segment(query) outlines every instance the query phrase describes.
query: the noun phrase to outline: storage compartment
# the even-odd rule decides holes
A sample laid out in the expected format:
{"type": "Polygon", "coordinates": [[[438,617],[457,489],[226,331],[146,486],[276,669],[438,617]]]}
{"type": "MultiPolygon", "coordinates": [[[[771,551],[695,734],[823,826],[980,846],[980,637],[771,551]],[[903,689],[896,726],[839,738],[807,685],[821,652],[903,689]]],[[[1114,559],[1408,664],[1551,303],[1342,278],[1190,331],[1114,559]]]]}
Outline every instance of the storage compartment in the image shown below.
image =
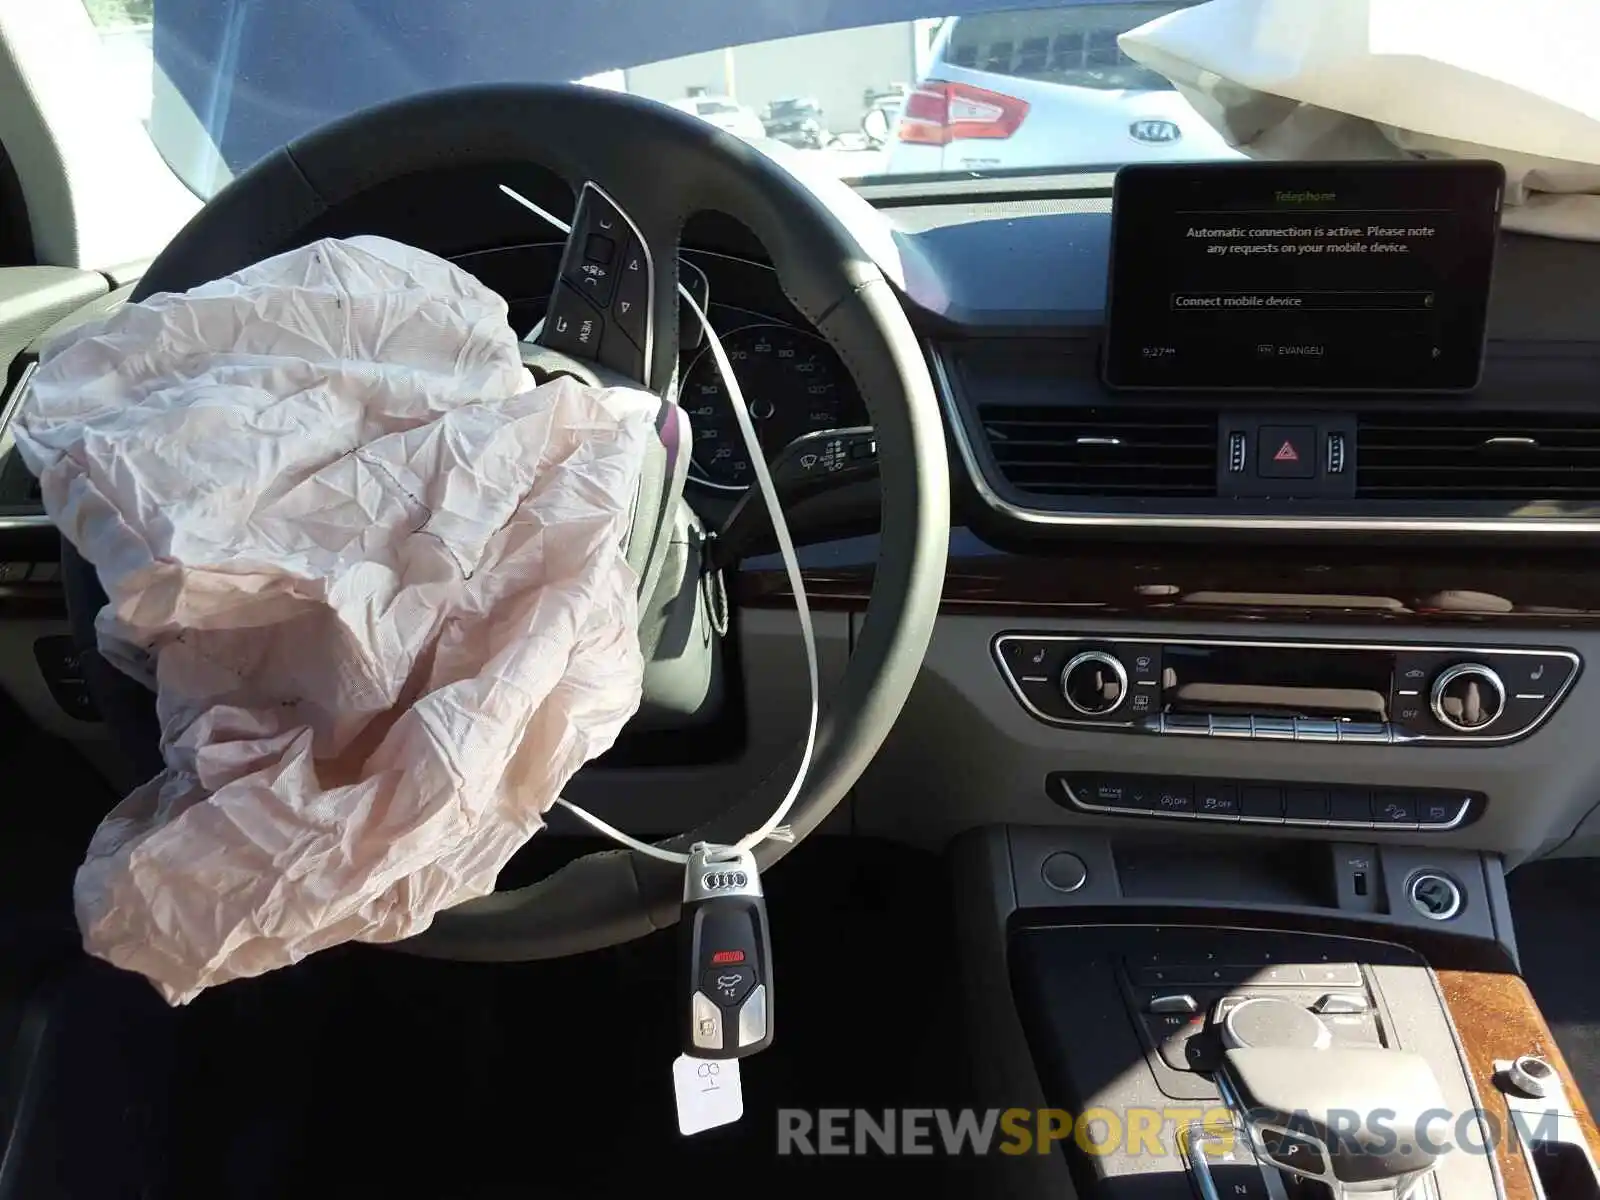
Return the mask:
{"type": "Polygon", "coordinates": [[[1136,901],[1192,901],[1225,906],[1241,904],[1337,907],[1339,902],[1332,873],[1333,860],[1320,843],[1265,842],[1254,839],[1231,839],[1224,845],[1198,839],[1165,839],[1113,844],[1113,856],[1124,899],[1136,901]]]}
{"type": "Polygon", "coordinates": [[[1600,1181],[1597,1177],[1594,1164],[1581,1146],[1567,1141],[1536,1141],[1532,1144],[1530,1157],[1544,1200],[1600,1200],[1600,1181]]]}

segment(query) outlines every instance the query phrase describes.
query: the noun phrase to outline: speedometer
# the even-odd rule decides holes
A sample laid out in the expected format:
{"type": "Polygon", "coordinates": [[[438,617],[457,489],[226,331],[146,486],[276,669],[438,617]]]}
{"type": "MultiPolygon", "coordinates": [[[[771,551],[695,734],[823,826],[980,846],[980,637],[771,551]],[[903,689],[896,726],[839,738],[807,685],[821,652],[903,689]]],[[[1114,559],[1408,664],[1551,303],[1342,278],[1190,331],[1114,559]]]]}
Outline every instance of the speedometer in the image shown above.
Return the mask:
{"type": "MultiPolygon", "coordinates": [[[[754,423],[763,454],[768,461],[799,435],[853,423],[860,405],[848,375],[830,347],[819,337],[786,325],[760,324],[736,329],[721,338],[754,423]]],[[[754,471],[728,395],[708,347],[689,368],[682,391],[682,403],[689,416],[694,438],[691,476],[704,485],[727,490],[742,490],[754,483],[754,471]]]]}

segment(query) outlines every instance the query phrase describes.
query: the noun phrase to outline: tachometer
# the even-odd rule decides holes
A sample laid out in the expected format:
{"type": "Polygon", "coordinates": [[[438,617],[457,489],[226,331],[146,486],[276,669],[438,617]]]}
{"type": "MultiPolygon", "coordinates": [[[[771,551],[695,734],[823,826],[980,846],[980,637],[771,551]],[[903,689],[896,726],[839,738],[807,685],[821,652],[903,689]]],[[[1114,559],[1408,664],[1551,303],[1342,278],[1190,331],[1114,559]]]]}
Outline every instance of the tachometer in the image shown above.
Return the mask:
{"type": "MultiPolygon", "coordinates": [[[[755,425],[762,451],[768,460],[799,435],[851,423],[859,406],[846,371],[826,342],[812,334],[785,325],[759,324],[737,329],[721,338],[755,425]]],[[[689,416],[694,437],[691,477],[708,486],[739,492],[754,483],[754,471],[731,404],[709,348],[703,350],[686,374],[681,401],[689,416]]]]}

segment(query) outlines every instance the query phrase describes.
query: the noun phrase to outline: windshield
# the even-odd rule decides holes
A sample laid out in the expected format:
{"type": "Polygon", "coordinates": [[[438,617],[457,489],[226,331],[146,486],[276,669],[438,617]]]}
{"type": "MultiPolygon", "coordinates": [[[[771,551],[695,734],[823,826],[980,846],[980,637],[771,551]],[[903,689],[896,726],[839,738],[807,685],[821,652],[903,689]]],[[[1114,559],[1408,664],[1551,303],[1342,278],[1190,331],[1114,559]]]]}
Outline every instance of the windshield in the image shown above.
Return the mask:
{"type": "Polygon", "coordinates": [[[852,183],[943,179],[955,186],[974,177],[1105,169],[1136,161],[1229,157],[1233,152],[1165,79],[1122,54],[1117,35],[1198,0],[1091,0],[1022,6],[986,0],[948,0],[932,13],[914,0],[861,0],[849,6],[806,0],[683,0],[668,6],[653,0],[455,0],[83,0],[103,37],[109,64],[165,159],[203,197],[288,140],[359,108],[416,92],[485,81],[573,81],[639,94],[711,120],[748,140],[775,139],[852,183]],[[774,121],[802,109],[812,118],[801,128],[774,121]]]}
{"type": "Polygon", "coordinates": [[[949,64],[999,75],[1038,80],[1075,88],[1160,90],[1171,86],[1162,76],[1133,62],[1119,50],[1117,35],[1171,11],[1177,5],[1158,3],[1131,3],[1113,8],[1088,9],[1078,6],[972,15],[955,22],[945,53],[949,64]]]}

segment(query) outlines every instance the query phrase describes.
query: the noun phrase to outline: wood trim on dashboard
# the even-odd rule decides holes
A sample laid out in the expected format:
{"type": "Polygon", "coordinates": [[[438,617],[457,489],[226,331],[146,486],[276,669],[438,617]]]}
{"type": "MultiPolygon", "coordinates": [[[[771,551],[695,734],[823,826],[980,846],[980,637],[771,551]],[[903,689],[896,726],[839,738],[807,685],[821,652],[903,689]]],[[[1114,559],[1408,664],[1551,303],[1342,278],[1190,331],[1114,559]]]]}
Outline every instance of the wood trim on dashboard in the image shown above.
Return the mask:
{"type": "Polygon", "coordinates": [[[1508,1107],[1494,1080],[1494,1060],[1511,1060],[1525,1054],[1540,1054],[1554,1066],[1595,1159],[1600,1163],[1600,1133],[1569,1068],[1525,982],[1518,975],[1440,969],[1435,974],[1465,1054],[1479,1104],[1501,1133],[1494,1154],[1506,1200],[1539,1200],[1531,1168],[1510,1130],[1508,1107]]]}
{"type": "MultiPolygon", "coordinates": [[[[990,615],[1002,618],[1144,619],[1170,621],[1271,621],[1310,626],[1367,625],[1405,629],[1454,625],[1558,630],[1600,627],[1600,573],[1591,554],[1580,551],[1393,550],[1376,547],[1229,544],[1128,546],[1103,543],[1026,554],[999,552],[959,529],[953,537],[941,608],[944,613],[990,615]]],[[[808,600],[817,610],[863,610],[871,591],[876,550],[875,538],[810,547],[801,554],[808,600]]],[[[735,571],[732,586],[736,603],[748,607],[792,607],[792,597],[783,568],[763,566],[735,571]]]]}

